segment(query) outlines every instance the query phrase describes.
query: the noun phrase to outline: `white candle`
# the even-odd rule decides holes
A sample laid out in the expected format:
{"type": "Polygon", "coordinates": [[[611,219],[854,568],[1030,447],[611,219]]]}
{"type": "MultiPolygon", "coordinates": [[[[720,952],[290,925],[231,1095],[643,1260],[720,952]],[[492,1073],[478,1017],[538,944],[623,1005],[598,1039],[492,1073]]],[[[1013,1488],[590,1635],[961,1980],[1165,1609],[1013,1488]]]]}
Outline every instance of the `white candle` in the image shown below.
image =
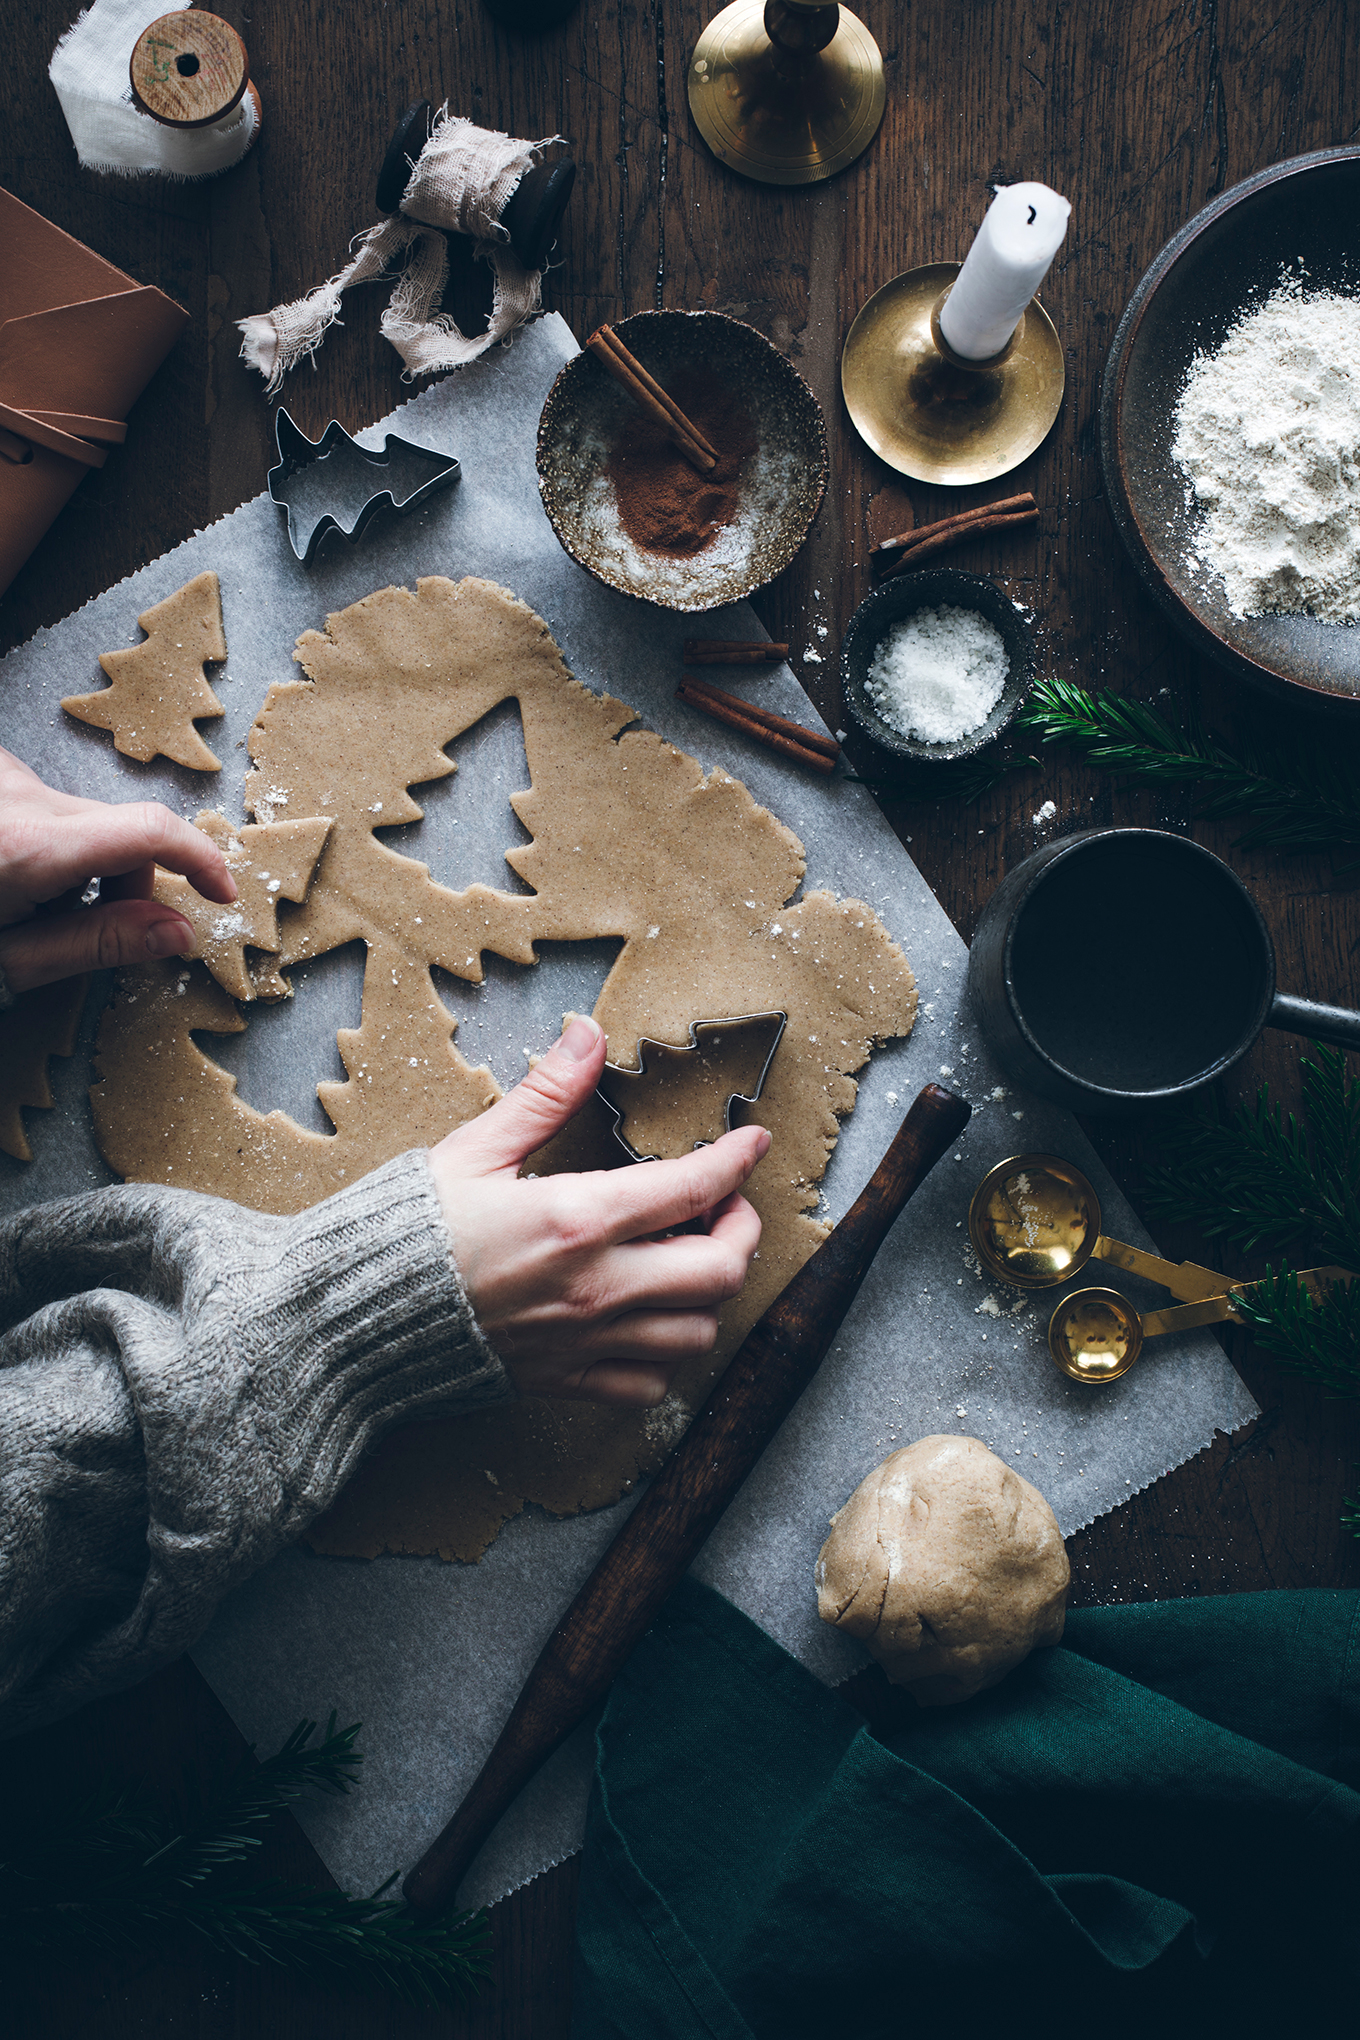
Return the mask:
{"type": "Polygon", "coordinates": [[[1003,350],[1023,312],[1041,282],[1066,234],[1070,203],[1041,183],[1022,183],[999,188],[940,314],[940,329],[953,351],[970,360],[984,360],[1003,350]]]}

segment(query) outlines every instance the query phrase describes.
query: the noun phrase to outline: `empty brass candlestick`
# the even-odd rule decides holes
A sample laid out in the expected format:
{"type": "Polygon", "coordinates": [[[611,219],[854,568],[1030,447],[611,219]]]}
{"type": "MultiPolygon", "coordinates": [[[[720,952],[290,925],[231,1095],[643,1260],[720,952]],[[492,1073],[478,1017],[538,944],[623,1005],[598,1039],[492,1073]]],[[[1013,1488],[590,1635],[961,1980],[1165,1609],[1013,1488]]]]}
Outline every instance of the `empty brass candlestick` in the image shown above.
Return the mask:
{"type": "Polygon", "coordinates": [[[852,12],[822,0],[735,0],[707,25],[696,44],[688,74],[688,98],[695,122],[712,151],[730,167],[758,181],[787,186],[821,181],[850,163],[868,146],[881,124],[886,97],[882,58],[874,38],[852,12]]]}
{"type": "Polygon", "coordinates": [[[850,416],[864,441],[890,466],[917,480],[959,486],[984,482],[1009,472],[1040,445],[1056,419],[1065,387],[1065,365],[1057,331],[1036,298],[1031,301],[1005,348],[986,361],[970,361],[951,350],[939,329],[939,310],[962,265],[941,263],[922,266],[893,279],[869,300],[850,327],[842,357],[842,389],[850,416]]]}

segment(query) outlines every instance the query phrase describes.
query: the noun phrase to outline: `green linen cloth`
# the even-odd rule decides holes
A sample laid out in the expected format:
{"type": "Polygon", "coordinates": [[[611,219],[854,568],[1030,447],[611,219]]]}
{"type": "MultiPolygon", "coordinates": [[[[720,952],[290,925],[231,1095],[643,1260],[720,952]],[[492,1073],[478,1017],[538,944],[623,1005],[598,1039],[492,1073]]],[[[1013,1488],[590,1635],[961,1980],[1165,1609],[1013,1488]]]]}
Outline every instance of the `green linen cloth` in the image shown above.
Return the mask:
{"type": "Polygon", "coordinates": [[[878,1740],[859,1714],[715,1592],[686,1580],[616,1682],[597,1730],[597,1768],[582,1873],[573,2010],[576,2040],[839,2040],[839,2036],[918,2036],[932,2017],[958,2033],[1202,2034],[1356,2032],[1360,1970],[1360,1592],[1283,1592],[1082,1611],[1070,1615],[1062,1647],[1037,1652],[997,1687],[960,1707],[913,1711],[909,1724],[878,1740]]]}

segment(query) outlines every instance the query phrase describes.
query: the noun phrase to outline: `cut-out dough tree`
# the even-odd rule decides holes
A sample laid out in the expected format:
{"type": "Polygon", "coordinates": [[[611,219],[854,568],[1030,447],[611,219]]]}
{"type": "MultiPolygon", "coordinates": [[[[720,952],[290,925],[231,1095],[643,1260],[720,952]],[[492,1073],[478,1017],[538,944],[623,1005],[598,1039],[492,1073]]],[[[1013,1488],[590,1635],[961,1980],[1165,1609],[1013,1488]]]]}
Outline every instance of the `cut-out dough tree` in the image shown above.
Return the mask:
{"type": "MultiPolygon", "coordinates": [[[[607,1503],[661,1460],[735,1345],[821,1240],[817,1188],[873,1041],[910,1031],[916,995],[905,959],[867,906],[817,891],[789,907],[805,873],[802,845],[739,784],[638,728],[631,709],[574,681],[543,621],[508,592],[477,580],[430,579],[370,595],[298,640],[305,681],[272,687],[251,735],[245,805],[257,824],[316,818],[330,825],[305,902],[279,917],[280,968],[362,939],[367,946],[361,1026],[338,1037],[348,1082],[317,1087],[337,1132],[329,1137],[248,1107],[190,1031],[238,1032],[247,1021],[209,976],[168,965],[129,975],[101,1030],[94,1114],[101,1150],[127,1178],[189,1184],[273,1211],[299,1210],[405,1148],[432,1141],[495,1100],[495,1080],[460,1057],[430,966],[480,984],[485,951],[532,966],[536,943],[616,938],[623,944],[594,1010],[617,1061],[629,1061],[640,1037],[683,1042],[694,1019],[783,1010],[789,1021],[757,1112],[775,1142],[751,1189],[766,1232],[744,1294],[724,1312],[718,1352],[684,1371],[661,1411],[633,1412],[523,1398],[454,1421],[405,1427],[379,1448],[312,1539],[320,1548],[361,1554],[389,1548],[475,1558],[505,1518],[531,1498],[557,1514],[607,1503]],[[445,748],[507,698],[519,701],[531,787],[511,800],[532,841],[505,854],[531,894],[442,887],[373,832],[422,817],[408,789],[455,772],[445,748]]],[[[580,1116],[533,1168],[603,1166],[622,1159],[603,1108],[580,1116]]]]}
{"type": "Polygon", "coordinates": [[[286,998],[292,989],[274,965],[282,944],[277,925],[280,902],[302,903],[331,826],[325,817],[235,828],[213,809],[198,815],[195,825],[219,843],[237,888],[237,900],[227,907],[204,899],[181,875],[159,871],[154,888],[157,898],[183,915],[193,927],[198,941],[189,956],[202,960],[225,990],[239,1000],[286,998]],[[245,955],[249,947],[268,955],[269,963],[250,966],[245,955]]]}
{"type": "Polygon", "coordinates": [[[183,766],[206,772],[220,771],[220,762],[193,727],[196,719],[222,716],[225,710],[203,675],[204,664],[227,659],[218,576],[206,571],[139,616],[139,626],[148,635],[141,645],[99,655],[110,686],[62,700],[63,709],[79,720],[111,732],[118,752],[145,763],[158,753],[183,766]]]}

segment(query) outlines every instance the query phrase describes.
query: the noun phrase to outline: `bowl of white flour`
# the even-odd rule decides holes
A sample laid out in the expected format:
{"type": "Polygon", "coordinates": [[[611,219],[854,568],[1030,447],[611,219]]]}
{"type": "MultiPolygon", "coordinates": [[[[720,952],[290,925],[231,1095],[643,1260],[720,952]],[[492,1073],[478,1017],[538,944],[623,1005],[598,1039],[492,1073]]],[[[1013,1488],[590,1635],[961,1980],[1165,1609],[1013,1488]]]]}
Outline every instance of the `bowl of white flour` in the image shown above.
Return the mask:
{"type": "Polygon", "coordinates": [[[998,737],[1017,711],[1028,688],[1034,662],[1031,625],[1013,603],[991,580],[955,569],[929,568],[892,577],[867,597],[852,616],[841,648],[841,679],[846,712],[860,732],[904,768],[928,767],[972,757],[998,737]]]}
{"type": "Polygon", "coordinates": [[[1102,391],[1101,447],[1107,494],[1118,530],[1154,600],[1189,641],[1253,689],[1295,706],[1315,706],[1360,728],[1360,248],[1353,225],[1360,212],[1360,146],[1322,150],[1275,165],[1218,196],[1172,238],[1138,284],[1115,336],[1102,391]]]}

